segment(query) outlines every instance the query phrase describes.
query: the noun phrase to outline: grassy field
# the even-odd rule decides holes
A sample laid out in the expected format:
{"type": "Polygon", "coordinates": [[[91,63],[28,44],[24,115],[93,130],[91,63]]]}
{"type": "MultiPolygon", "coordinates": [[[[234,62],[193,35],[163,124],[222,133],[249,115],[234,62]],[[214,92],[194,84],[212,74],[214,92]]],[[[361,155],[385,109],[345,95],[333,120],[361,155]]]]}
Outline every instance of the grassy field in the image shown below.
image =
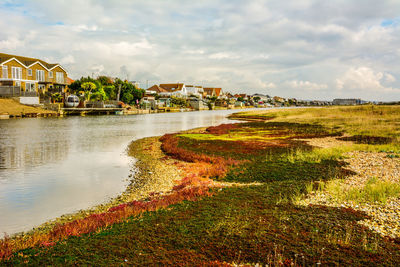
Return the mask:
{"type": "Polygon", "coordinates": [[[0,99],[0,114],[17,115],[25,114],[30,113],[42,113],[40,114],[49,113],[54,113],[56,112],[46,110],[39,108],[23,105],[14,100],[10,99],[0,99]]]}
{"type": "MultiPolygon", "coordinates": [[[[98,220],[98,226],[88,231],[79,231],[85,224],[76,225],[75,234],[60,236],[16,252],[0,264],[11,265],[27,264],[36,265],[200,265],[229,266],[234,265],[305,266],[317,264],[355,266],[396,266],[400,264],[400,239],[381,235],[358,223],[370,217],[365,213],[351,208],[320,205],[298,205],[299,200],[314,190],[324,191],[327,187],[342,197],[335,183],[354,175],[344,160],[347,151],[360,150],[377,151],[396,148],[398,140],[391,131],[399,131],[396,122],[400,116],[400,108],[390,107],[351,107],[346,108],[287,110],[278,112],[272,111],[260,114],[250,113],[239,114],[241,119],[267,120],[217,126],[196,131],[166,135],[160,138],[162,150],[166,160],[174,160],[172,164],[183,173],[184,177],[169,194],[150,194],[148,198],[119,205],[91,219],[98,220]],[[316,148],[303,140],[317,140],[326,138],[341,139],[350,145],[328,148],[316,148]],[[379,115],[381,123],[378,129],[367,129],[371,124],[367,123],[364,130],[363,119],[377,122],[379,115]],[[112,223],[100,224],[107,217],[112,223]]],[[[361,202],[387,189],[387,185],[371,179],[365,194],[354,192],[343,197],[347,199],[355,198],[361,202]]],[[[390,197],[399,195],[398,188],[390,191],[390,197]]],[[[390,151],[387,155],[397,155],[400,151],[390,151]]]]}
{"type": "Polygon", "coordinates": [[[385,142],[385,137],[389,138],[398,143],[400,142],[400,106],[383,106],[367,105],[365,106],[327,107],[317,108],[305,108],[278,110],[274,109],[263,112],[248,112],[238,113],[231,116],[232,118],[245,119],[256,119],[289,122],[305,123],[324,126],[331,131],[338,131],[352,135],[355,140],[360,136],[360,142],[385,142]],[[383,137],[373,140],[365,140],[369,137],[383,137]]]}

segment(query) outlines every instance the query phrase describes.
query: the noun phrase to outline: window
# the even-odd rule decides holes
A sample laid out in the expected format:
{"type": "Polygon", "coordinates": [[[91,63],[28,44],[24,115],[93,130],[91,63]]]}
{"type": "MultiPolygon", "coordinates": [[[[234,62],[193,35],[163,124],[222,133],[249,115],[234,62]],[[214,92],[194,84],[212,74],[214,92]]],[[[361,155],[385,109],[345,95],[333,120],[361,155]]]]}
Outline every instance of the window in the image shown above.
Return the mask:
{"type": "Polygon", "coordinates": [[[64,83],[64,73],[62,72],[56,72],[56,82],[59,83],[64,83]]]}
{"type": "Polygon", "coordinates": [[[35,90],[35,83],[28,83],[27,81],[26,86],[26,91],[30,92],[34,92],[35,90]]]}
{"type": "Polygon", "coordinates": [[[45,75],[44,70],[36,70],[36,80],[41,81],[45,81],[45,75]]]}
{"type": "Polygon", "coordinates": [[[12,78],[15,79],[21,79],[22,77],[22,68],[20,67],[12,67],[12,78]]]}
{"type": "Polygon", "coordinates": [[[49,78],[53,78],[53,72],[51,71],[50,70],[48,74],[49,78]]]}
{"type": "Polygon", "coordinates": [[[4,66],[3,64],[2,69],[2,78],[8,78],[8,66],[4,66]]]}
{"type": "Polygon", "coordinates": [[[20,87],[21,86],[21,82],[20,81],[16,81],[15,84],[15,86],[20,87]]]}
{"type": "Polygon", "coordinates": [[[28,76],[32,76],[32,69],[28,69],[28,76]]]}

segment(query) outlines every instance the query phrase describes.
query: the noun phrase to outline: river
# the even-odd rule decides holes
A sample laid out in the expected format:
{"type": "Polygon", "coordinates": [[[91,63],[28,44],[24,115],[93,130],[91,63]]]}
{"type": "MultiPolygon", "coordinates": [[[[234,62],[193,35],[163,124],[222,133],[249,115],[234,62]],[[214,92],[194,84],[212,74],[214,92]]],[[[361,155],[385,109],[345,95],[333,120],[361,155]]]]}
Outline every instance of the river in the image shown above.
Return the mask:
{"type": "Polygon", "coordinates": [[[135,160],[127,156],[126,149],[128,145],[132,140],[199,127],[215,125],[234,121],[227,120],[226,116],[239,110],[223,110],[219,111],[211,111],[151,114],[147,115],[115,116],[97,116],[54,118],[39,118],[0,120],[0,238],[5,233],[10,235],[19,232],[29,230],[51,219],[105,202],[123,192],[128,184],[128,178],[135,160]]]}

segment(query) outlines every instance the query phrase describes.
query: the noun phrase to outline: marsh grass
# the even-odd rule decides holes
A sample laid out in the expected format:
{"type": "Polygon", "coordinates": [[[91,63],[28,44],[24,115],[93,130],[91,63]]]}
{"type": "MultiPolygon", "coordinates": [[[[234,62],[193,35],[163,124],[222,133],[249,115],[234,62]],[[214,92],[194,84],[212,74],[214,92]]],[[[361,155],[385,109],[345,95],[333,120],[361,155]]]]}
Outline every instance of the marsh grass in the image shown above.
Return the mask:
{"type": "Polygon", "coordinates": [[[245,112],[231,115],[231,117],[236,119],[257,118],[261,120],[267,120],[285,122],[305,123],[324,126],[333,131],[338,131],[353,135],[369,136],[390,137],[394,143],[400,143],[400,106],[384,106],[367,105],[363,106],[326,107],[316,108],[304,108],[280,110],[270,110],[263,112],[245,112]]]}
{"type": "MultiPolygon", "coordinates": [[[[375,177],[371,177],[365,185],[357,186],[350,186],[345,184],[343,180],[337,179],[326,181],[320,181],[316,184],[315,182],[309,183],[306,187],[306,193],[320,193],[327,194],[339,203],[348,202],[352,202],[357,204],[368,203],[376,203],[385,204],[391,198],[400,197],[400,184],[385,180],[381,180],[375,177]]],[[[298,194],[295,199],[296,203],[301,200],[302,196],[298,194]]]]}

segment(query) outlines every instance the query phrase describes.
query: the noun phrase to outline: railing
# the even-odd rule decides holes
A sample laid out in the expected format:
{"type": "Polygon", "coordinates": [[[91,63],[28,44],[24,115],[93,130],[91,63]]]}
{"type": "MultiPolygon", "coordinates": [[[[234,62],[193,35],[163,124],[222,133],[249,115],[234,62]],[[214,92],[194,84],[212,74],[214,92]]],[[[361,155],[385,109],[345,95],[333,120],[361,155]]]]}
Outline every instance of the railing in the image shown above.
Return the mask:
{"type": "Polygon", "coordinates": [[[38,96],[38,93],[34,91],[24,91],[18,86],[0,86],[0,97],[21,97],[19,96],[33,97],[38,96]]]}

